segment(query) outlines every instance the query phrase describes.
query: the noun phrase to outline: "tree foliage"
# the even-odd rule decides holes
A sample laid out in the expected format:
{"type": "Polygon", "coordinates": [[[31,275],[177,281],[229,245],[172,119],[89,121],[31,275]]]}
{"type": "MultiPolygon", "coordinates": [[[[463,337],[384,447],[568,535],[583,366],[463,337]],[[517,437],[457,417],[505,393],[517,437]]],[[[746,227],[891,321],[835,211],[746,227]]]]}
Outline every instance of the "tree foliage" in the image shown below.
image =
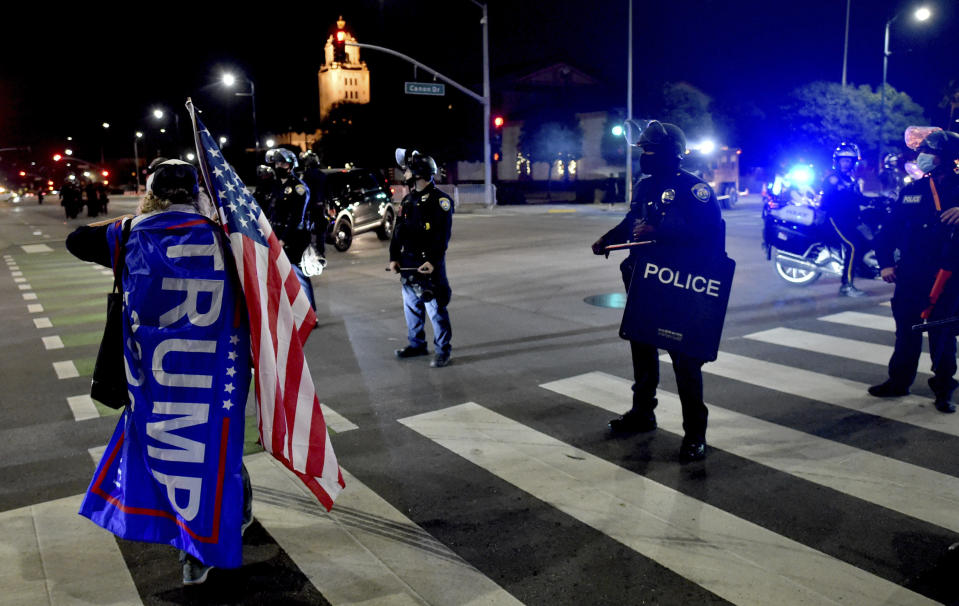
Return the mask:
{"type": "Polygon", "coordinates": [[[689,140],[694,140],[706,137],[713,136],[715,131],[712,114],[710,108],[711,101],[710,97],[695,87],[685,82],[678,83],[666,83],[663,89],[663,121],[675,124],[683,130],[689,140]]]}
{"type": "Polygon", "coordinates": [[[569,174],[568,167],[569,163],[582,157],[583,132],[578,120],[572,112],[558,112],[553,114],[541,112],[524,121],[519,137],[518,146],[521,153],[533,162],[547,162],[549,167],[548,180],[551,179],[552,169],[557,160],[561,162],[564,168],[564,176],[569,174]]]}
{"type": "Polygon", "coordinates": [[[888,84],[885,91],[885,123],[882,129],[882,141],[880,146],[880,133],[881,101],[879,92],[866,85],[842,87],[839,83],[818,81],[808,84],[793,91],[782,108],[783,132],[791,133],[798,147],[820,155],[827,153],[842,141],[856,142],[867,159],[875,158],[881,148],[883,152],[903,149],[903,132],[907,126],[926,123],[922,108],[905,93],[897,91],[888,84]]]}

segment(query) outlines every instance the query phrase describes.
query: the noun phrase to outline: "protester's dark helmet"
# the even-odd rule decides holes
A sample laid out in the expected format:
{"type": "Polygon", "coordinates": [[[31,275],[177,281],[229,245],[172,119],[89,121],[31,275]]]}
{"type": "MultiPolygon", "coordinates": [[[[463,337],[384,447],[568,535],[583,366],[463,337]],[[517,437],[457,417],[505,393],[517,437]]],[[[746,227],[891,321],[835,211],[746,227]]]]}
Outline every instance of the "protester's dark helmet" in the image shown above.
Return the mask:
{"type": "Polygon", "coordinates": [[[311,150],[307,150],[299,153],[299,161],[304,170],[308,170],[319,166],[319,158],[317,154],[311,150]]]}
{"type": "Polygon", "coordinates": [[[290,164],[292,170],[298,167],[298,162],[295,154],[289,150],[282,148],[274,148],[267,151],[265,159],[266,164],[273,165],[279,162],[290,164]]]}
{"type": "Polygon", "coordinates": [[[861,160],[861,155],[858,147],[855,143],[845,142],[841,142],[833,152],[833,169],[838,169],[838,159],[845,157],[852,158],[853,162],[853,168],[855,168],[861,160]]]}
{"type": "Polygon", "coordinates": [[[257,180],[262,181],[270,180],[274,178],[275,174],[273,168],[268,165],[262,164],[257,166],[256,171],[256,176],[257,180]]]}
{"type": "Polygon", "coordinates": [[[175,197],[182,197],[185,193],[195,197],[199,191],[197,172],[194,166],[180,160],[166,160],[156,166],[150,180],[148,188],[157,197],[163,199],[171,199],[175,197]]]}
{"type": "Polygon", "coordinates": [[[648,123],[636,144],[646,150],[672,155],[679,159],[684,159],[687,145],[685,134],[678,126],[653,120],[648,123]]]}
{"type": "Polygon", "coordinates": [[[408,169],[414,177],[423,179],[429,181],[438,171],[436,162],[430,157],[419,153],[418,151],[401,148],[395,149],[395,159],[398,166],[404,171],[408,169]]]}
{"type": "Polygon", "coordinates": [[[959,158],[959,135],[950,131],[939,130],[931,133],[923,140],[918,149],[919,153],[927,153],[939,156],[942,160],[953,161],[959,158]]]}
{"type": "Polygon", "coordinates": [[[883,160],[883,164],[884,168],[891,169],[897,168],[899,164],[899,158],[898,154],[890,153],[885,156],[883,160]]]}

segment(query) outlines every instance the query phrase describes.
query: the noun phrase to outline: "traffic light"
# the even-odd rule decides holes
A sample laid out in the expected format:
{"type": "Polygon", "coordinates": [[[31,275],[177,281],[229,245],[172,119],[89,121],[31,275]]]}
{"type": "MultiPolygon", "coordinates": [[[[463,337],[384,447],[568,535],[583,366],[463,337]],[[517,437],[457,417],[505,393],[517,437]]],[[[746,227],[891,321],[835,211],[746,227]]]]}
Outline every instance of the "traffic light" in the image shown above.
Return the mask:
{"type": "Polygon", "coordinates": [[[502,132],[505,121],[502,115],[497,115],[491,120],[494,128],[490,138],[492,158],[495,162],[501,161],[502,155],[502,132]]]}
{"type": "Polygon", "coordinates": [[[62,158],[62,155],[58,153],[55,153],[52,158],[55,162],[59,162],[62,158]]]}
{"type": "Polygon", "coordinates": [[[19,176],[22,177],[26,177],[26,172],[22,170],[20,171],[19,172],[19,176]]]}
{"type": "Polygon", "coordinates": [[[502,128],[505,122],[504,118],[502,116],[498,115],[493,118],[493,123],[494,127],[498,129],[502,128]]]}
{"type": "Polygon", "coordinates": [[[103,170],[101,173],[102,176],[104,177],[108,177],[109,175],[109,171],[107,170],[103,170]]]}
{"type": "Polygon", "coordinates": [[[347,63],[346,44],[346,32],[342,29],[337,29],[333,38],[333,61],[339,63],[347,63]]]}

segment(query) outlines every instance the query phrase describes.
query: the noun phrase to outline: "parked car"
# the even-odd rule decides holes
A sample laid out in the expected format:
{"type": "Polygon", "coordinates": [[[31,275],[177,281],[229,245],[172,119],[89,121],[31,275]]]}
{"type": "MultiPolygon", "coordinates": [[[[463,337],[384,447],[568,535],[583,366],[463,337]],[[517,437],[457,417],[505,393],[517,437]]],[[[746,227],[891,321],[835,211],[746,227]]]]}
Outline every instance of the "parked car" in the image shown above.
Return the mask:
{"type": "Polygon", "coordinates": [[[391,239],[396,222],[397,210],[392,200],[390,187],[386,179],[377,171],[369,169],[351,168],[353,169],[327,169],[323,171],[326,176],[326,186],[325,203],[330,222],[327,239],[337,250],[343,252],[349,249],[355,236],[373,230],[381,241],[391,239]]]}

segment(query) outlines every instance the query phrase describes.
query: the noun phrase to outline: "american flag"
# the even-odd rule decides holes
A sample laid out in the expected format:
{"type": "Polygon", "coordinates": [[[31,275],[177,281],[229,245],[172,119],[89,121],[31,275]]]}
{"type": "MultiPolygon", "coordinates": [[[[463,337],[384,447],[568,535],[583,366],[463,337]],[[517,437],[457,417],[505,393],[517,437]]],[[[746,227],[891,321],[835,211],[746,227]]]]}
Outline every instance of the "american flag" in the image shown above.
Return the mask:
{"type": "Polygon", "coordinates": [[[327,430],[324,418],[302,347],[316,322],[316,317],[284,251],[264,214],[231,166],[226,161],[210,133],[196,116],[192,103],[188,101],[201,169],[213,202],[218,211],[221,223],[229,239],[249,313],[259,436],[264,449],[280,461],[304,482],[326,509],[330,510],[336,497],[345,485],[327,430]]]}

